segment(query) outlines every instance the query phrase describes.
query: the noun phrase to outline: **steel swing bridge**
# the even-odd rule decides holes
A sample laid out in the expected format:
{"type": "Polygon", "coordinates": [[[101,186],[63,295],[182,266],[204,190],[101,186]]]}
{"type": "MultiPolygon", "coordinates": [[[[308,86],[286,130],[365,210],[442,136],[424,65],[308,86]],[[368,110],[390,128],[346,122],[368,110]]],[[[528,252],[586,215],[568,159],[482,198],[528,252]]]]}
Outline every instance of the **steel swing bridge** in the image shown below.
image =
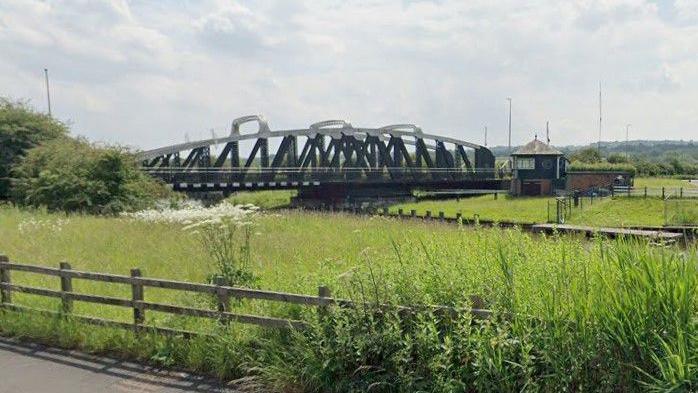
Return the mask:
{"type": "Polygon", "coordinates": [[[308,128],[272,131],[263,116],[253,115],[234,119],[229,136],[179,144],[141,152],[138,157],[145,172],[170,184],[177,190],[190,191],[226,191],[333,186],[345,189],[362,188],[384,189],[397,187],[404,190],[419,188],[476,188],[483,189],[500,188],[499,184],[487,181],[495,179],[495,159],[490,150],[483,146],[461,140],[424,133],[420,127],[412,124],[400,124],[374,128],[355,127],[345,120],[329,120],[312,124],[308,128]],[[239,144],[244,141],[253,141],[254,145],[248,155],[242,156],[239,144]],[[240,133],[240,127],[247,123],[257,123],[258,129],[253,133],[240,133]],[[270,140],[279,145],[274,152],[270,152],[270,140]],[[220,153],[214,156],[211,152],[215,146],[220,153]]]}

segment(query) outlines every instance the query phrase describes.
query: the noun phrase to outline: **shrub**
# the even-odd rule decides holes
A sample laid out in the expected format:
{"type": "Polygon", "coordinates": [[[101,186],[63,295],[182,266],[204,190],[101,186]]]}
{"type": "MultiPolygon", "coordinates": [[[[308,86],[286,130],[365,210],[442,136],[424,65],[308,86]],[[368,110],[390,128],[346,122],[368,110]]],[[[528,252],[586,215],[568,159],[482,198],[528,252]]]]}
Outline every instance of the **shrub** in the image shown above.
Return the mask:
{"type": "Polygon", "coordinates": [[[124,211],[131,211],[150,206],[156,199],[166,197],[169,192],[163,184],[157,182],[138,170],[134,157],[124,149],[116,147],[98,147],[82,139],[66,139],[54,140],[29,150],[20,163],[15,166],[12,175],[12,197],[17,205],[35,207],[43,206],[52,211],[81,212],[96,214],[114,214],[124,211]]]}
{"type": "Polygon", "coordinates": [[[607,161],[612,164],[616,164],[627,163],[629,162],[629,158],[626,155],[615,153],[608,156],[607,161]]]}
{"type": "Polygon", "coordinates": [[[636,169],[633,165],[629,164],[598,163],[592,164],[578,161],[574,161],[568,166],[567,170],[571,172],[578,171],[606,172],[629,172],[633,177],[636,173],[636,169]]]}
{"type": "Polygon", "coordinates": [[[590,164],[595,164],[601,162],[601,156],[598,150],[594,148],[585,148],[587,149],[582,149],[575,152],[570,156],[570,161],[577,161],[590,164]]]}
{"type": "Polygon", "coordinates": [[[6,199],[10,193],[9,189],[10,185],[9,179],[11,166],[15,164],[25,155],[26,151],[47,141],[62,137],[68,134],[68,129],[66,125],[52,118],[45,114],[37,113],[24,102],[14,102],[4,98],[0,98],[0,199],[6,199]]]}

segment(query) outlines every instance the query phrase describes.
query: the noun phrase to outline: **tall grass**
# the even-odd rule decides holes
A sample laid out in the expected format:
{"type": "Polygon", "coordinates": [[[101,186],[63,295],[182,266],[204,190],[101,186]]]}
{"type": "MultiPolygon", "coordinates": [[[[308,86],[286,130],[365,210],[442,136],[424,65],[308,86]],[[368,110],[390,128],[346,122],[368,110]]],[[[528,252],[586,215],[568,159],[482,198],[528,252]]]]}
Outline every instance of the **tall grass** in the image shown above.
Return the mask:
{"type": "MultiPolygon", "coordinates": [[[[691,391],[698,387],[696,335],[698,331],[696,321],[697,260],[695,253],[680,253],[651,249],[645,245],[621,240],[614,243],[597,243],[598,256],[587,266],[581,267],[581,276],[574,274],[575,267],[562,264],[548,273],[554,285],[551,291],[542,295],[546,304],[536,315],[526,314],[525,298],[517,296],[517,273],[505,259],[506,251],[501,248],[500,279],[505,302],[499,313],[489,320],[475,320],[466,312],[453,319],[426,312],[407,318],[394,312],[381,312],[374,307],[339,310],[317,319],[311,332],[294,335],[290,343],[267,348],[275,353],[273,363],[261,371],[267,378],[281,383],[279,388],[331,392],[360,391],[634,391],[640,389],[662,391],[691,391]]],[[[398,299],[401,294],[391,291],[379,293],[388,283],[376,281],[366,276],[361,287],[378,289],[361,292],[370,304],[376,297],[398,299]]],[[[456,304],[462,295],[450,299],[456,304]]],[[[413,270],[403,273],[413,278],[413,270]]]]}
{"type": "MultiPolygon", "coordinates": [[[[309,331],[292,333],[232,324],[229,328],[191,318],[170,318],[154,313],[147,314],[148,322],[214,333],[220,338],[188,341],[150,336],[138,340],[129,332],[83,326],[74,322],[5,313],[0,318],[0,331],[94,351],[112,351],[161,364],[208,372],[225,379],[252,375],[255,382],[279,391],[432,391],[689,391],[698,389],[696,300],[698,259],[695,246],[658,248],[639,241],[598,239],[591,241],[569,236],[537,236],[511,229],[460,228],[427,223],[409,223],[391,219],[301,213],[265,214],[258,220],[251,241],[251,268],[260,279],[260,288],[314,294],[319,284],[328,285],[336,296],[350,298],[367,305],[351,309],[331,308],[322,314],[313,309],[250,301],[235,303],[235,312],[301,318],[312,323],[309,331]],[[496,314],[490,320],[476,320],[467,312],[454,316],[425,312],[408,315],[384,309],[376,304],[440,304],[469,308],[469,295],[479,295],[496,314]]],[[[47,264],[66,259],[77,269],[126,273],[130,267],[141,267],[147,276],[203,282],[215,267],[194,239],[172,224],[145,223],[131,220],[62,216],[0,208],[0,249],[17,261],[47,264]]],[[[127,312],[77,302],[75,308],[82,314],[128,320],[127,312]]],[[[209,301],[155,290],[145,294],[148,301],[183,304],[209,301]]],[[[128,288],[109,289],[76,280],[75,290],[127,298],[128,288]]],[[[26,273],[12,276],[20,284],[57,288],[57,284],[26,273]]],[[[16,295],[16,301],[37,306],[37,297],[16,295]]],[[[59,302],[49,301],[39,305],[58,309],[59,302]]]]}

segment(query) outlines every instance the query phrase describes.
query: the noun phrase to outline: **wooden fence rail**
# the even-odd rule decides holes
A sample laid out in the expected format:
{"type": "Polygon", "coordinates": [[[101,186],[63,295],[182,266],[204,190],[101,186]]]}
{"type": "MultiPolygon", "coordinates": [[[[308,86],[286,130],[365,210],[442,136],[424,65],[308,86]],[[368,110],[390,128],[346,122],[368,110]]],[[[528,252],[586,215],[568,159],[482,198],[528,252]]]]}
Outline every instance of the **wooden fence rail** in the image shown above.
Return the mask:
{"type": "MultiPolygon", "coordinates": [[[[0,255],[0,308],[17,311],[30,311],[52,316],[70,315],[71,318],[87,323],[132,329],[137,332],[145,330],[151,330],[161,333],[189,336],[199,334],[195,332],[146,325],[146,310],[172,314],[213,319],[223,322],[236,322],[256,325],[264,327],[304,329],[308,324],[303,321],[263,316],[242,314],[230,312],[230,299],[252,299],[272,301],[318,307],[320,311],[333,304],[342,307],[356,307],[355,303],[349,300],[332,298],[329,288],[320,285],[317,296],[304,295],[226,286],[218,279],[215,285],[194,283],[142,277],[140,269],[132,269],[130,276],[73,270],[67,262],[60,263],[59,268],[54,268],[10,262],[6,256],[0,255]],[[145,291],[147,287],[209,294],[217,298],[217,310],[204,309],[145,301],[145,291]],[[74,301],[84,302],[129,308],[133,309],[133,321],[130,323],[72,314],[74,301]],[[131,285],[131,298],[127,299],[79,293],[73,292],[73,279],[131,285]],[[11,278],[11,271],[19,271],[60,278],[60,290],[56,290],[13,284],[11,278]],[[62,299],[60,312],[33,308],[12,303],[12,292],[62,299]]],[[[464,310],[445,306],[415,306],[407,307],[387,305],[380,305],[394,308],[400,311],[411,311],[423,309],[435,312],[456,313],[464,310]]],[[[472,307],[467,310],[477,318],[488,318],[491,314],[490,310],[484,310],[482,300],[475,296],[470,296],[472,307]]]]}

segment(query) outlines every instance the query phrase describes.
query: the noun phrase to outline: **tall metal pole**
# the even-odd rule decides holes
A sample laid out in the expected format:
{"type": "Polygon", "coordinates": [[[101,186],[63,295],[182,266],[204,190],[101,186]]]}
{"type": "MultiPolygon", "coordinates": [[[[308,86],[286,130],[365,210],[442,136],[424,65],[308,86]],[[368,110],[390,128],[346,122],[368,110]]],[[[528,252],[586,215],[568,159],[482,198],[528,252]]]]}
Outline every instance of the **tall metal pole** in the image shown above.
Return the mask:
{"type": "Polygon", "coordinates": [[[488,132],[487,126],[484,126],[484,146],[487,146],[487,130],[488,132]]]}
{"type": "Polygon", "coordinates": [[[512,114],[512,98],[508,97],[505,99],[508,100],[509,104],[509,108],[508,129],[508,150],[510,154],[512,149],[511,142],[511,134],[512,114]]]}
{"type": "Polygon", "coordinates": [[[52,117],[51,102],[50,96],[49,81],[48,72],[47,68],[44,69],[45,75],[46,91],[47,97],[48,111],[49,117],[52,117]]]}
{"type": "Polygon", "coordinates": [[[626,127],[626,141],[625,145],[626,157],[626,161],[629,157],[629,129],[631,126],[631,124],[627,124],[626,127]]]}
{"type": "Polygon", "coordinates": [[[599,136],[597,148],[600,156],[601,153],[601,149],[602,129],[602,97],[601,82],[599,82],[599,136]]]}

